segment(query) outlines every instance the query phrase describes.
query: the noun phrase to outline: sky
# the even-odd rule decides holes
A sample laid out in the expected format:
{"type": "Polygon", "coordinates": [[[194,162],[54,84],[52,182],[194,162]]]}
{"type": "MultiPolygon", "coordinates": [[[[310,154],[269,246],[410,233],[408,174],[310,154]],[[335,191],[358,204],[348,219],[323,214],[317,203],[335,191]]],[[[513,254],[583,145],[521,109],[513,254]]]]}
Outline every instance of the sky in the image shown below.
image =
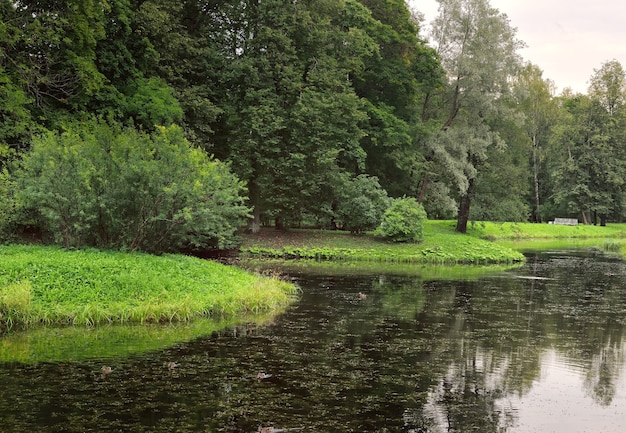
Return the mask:
{"type": "MultiPolygon", "coordinates": [[[[517,29],[517,38],[525,42],[527,47],[518,52],[522,57],[540,68],[543,72],[543,78],[553,80],[559,93],[568,86],[576,92],[587,93],[589,81],[595,70],[600,69],[604,63],[615,59],[626,69],[626,0],[490,0],[490,5],[508,16],[511,26],[517,29]]],[[[420,36],[427,37],[428,25],[437,15],[438,4],[436,0],[408,0],[412,9],[421,12],[425,15],[426,32],[422,32],[420,36]]]]}

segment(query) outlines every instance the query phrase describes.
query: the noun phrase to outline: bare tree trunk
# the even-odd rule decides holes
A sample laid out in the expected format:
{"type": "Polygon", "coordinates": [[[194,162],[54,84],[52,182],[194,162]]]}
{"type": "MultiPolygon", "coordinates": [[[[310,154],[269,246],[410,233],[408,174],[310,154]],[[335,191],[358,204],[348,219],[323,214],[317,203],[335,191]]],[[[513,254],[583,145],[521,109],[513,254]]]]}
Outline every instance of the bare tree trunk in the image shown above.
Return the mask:
{"type": "Polygon", "coordinates": [[[538,170],[538,164],[537,160],[538,146],[537,137],[534,133],[532,138],[533,144],[533,175],[535,198],[535,203],[533,213],[533,218],[534,222],[541,222],[541,219],[538,214],[538,210],[540,205],[539,191],[538,170]]]}

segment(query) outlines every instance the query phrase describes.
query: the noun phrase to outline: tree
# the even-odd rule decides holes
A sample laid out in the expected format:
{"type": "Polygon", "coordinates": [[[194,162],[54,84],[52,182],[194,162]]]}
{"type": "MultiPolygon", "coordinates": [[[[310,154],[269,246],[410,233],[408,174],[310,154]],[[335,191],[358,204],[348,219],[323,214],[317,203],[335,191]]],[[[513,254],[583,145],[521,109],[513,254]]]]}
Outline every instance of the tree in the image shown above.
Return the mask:
{"type": "Polygon", "coordinates": [[[532,173],[533,196],[532,221],[541,222],[540,210],[542,201],[542,188],[540,179],[547,179],[547,175],[543,173],[542,164],[546,157],[546,149],[549,139],[551,128],[556,120],[558,107],[554,95],[554,85],[551,81],[542,79],[542,71],[536,66],[528,63],[515,78],[514,87],[514,100],[524,117],[524,128],[530,144],[530,157],[532,173]]]}
{"type": "Polygon", "coordinates": [[[441,130],[427,142],[430,153],[451,176],[459,193],[459,208],[457,220],[457,231],[464,233],[469,219],[472,196],[475,192],[475,182],[479,168],[487,158],[488,147],[506,145],[491,125],[498,117],[513,115],[506,105],[504,95],[509,94],[509,80],[515,73],[520,63],[517,51],[523,44],[515,38],[515,31],[509,24],[508,18],[491,7],[487,0],[439,0],[439,16],[434,20],[432,36],[448,78],[448,83],[443,93],[438,96],[441,130]]]}
{"type": "Polygon", "coordinates": [[[554,129],[552,160],[552,175],[553,199],[556,205],[573,215],[579,214],[584,223],[596,223],[596,216],[600,216],[602,225],[608,216],[622,214],[624,198],[622,190],[626,173],[626,160],[624,150],[625,105],[624,100],[624,71],[617,62],[608,62],[595,72],[591,80],[590,96],[576,95],[562,98],[562,115],[554,129]]]}
{"type": "Polygon", "coordinates": [[[216,153],[229,159],[239,177],[247,182],[250,204],[254,209],[254,218],[249,227],[257,229],[262,219],[273,219],[277,227],[299,223],[305,213],[329,215],[334,191],[333,181],[343,172],[354,173],[362,169],[365,155],[359,141],[364,135],[362,125],[366,119],[362,103],[352,88],[348,74],[375,50],[375,46],[365,33],[347,24],[361,16],[366,9],[355,1],[292,2],[274,0],[267,2],[228,2],[212,8],[209,12],[233,29],[217,35],[218,51],[228,59],[222,78],[224,95],[220,107],[223,113],[213,125],[216,153]]]}
{"type": "Polygon", "coordinates": [[[363,68],[353,71],[351,77],[356,93],[367,101],[366,108],[369,119],[366,126],[366,134],[362,141],[362,145],[367,154],[366,167],[368,174],[376,176],[381,180],[381,184],[395,197],[414,193],[415,181],[412,175],[422,158],[420,147],[416,145],[416,137],[426,133],[422,124],[421,100],[426,99],[424,95],[440,84],[443,74],[439,60],[434,50],[419,38],[419,22],[412,17],[404,0],[379,1],[373,0],[361,0],[371,13],[370,17],[354,24],[364,30],[377,43],[376,55],[365,58],[363,68]]]}
{"type": "Polygon", "coordinates": [[[2,11],[5,16],[0,43],[3,52],[1,65],[12,80],[12,84],[20,88],[25,92],[30,105],[31,115],[48,126],[52,126],[65,113],[83,108],[85,103],[102,88],[104,78],[95,65],[96,49],[97,41],[104,37],[104,19],[108,6],[107,2],[88,0],[72,0],[65,2],[50,0],[33,1],[27,0],[10,1],[2,0],[2,11]]]}

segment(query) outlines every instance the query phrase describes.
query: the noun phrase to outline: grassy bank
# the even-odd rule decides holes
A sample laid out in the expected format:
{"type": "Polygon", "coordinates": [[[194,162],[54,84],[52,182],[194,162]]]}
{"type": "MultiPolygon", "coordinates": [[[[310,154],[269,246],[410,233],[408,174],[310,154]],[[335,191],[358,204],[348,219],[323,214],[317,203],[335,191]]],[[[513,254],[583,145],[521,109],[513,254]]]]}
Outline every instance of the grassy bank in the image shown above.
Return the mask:
{"type": "MultiPolygon", "coordinates": [[[[548,224],[479,222],[469,224],[467,232],[468,235],[490,240],[512,240],[535,239],[582,239],[603,238],[626,239],[626,224],[609,224],[604,227],[597,225],[582,225],[572,226],[548,224]]],[[[449,221],[428,221],[429,225],[433,226],[448,227],[453,223],[449,221]]]]}
{"type": "Polygon", "coordinates": [[[601,239],[600,244],[612,239],[625,253],[626,237],[626,224],[610,224],[605,227],[587,225],[567,226],[550,224],[478,222],[469,224],[467,235],[455,233],[455,221],[427,221],[424,230],[424,241],[419,244],[393,244],[370,235],[354,236],[346,232],[311,230],[291,230],[287,232],[279,232],[269,229],[264,230],[257,234],[245,235],[241,251],[244,257],[291,258],[301,258],[321,260],[345,260],[425,264],[490,264],[513,263],[525,260],[514,242],[525,241],[526,247],[529,243],[550,240],[559,240],[562,245],[570,242],[574,245],[582,240],[592,240],[587,244],[602,247],[594,244],[594,239],[601,239]]]}
{"type": "Polygon", "coordinates": [[[417,244],[400,244],[390,243],[370,235],[356,236],[341,231],[295,230],[281,232],[269,229],[263,230],[259,233],[245,235],[240,253],[245,257],[290,258],[300,258],[322,260],[345,260],[427,264],[479,264],[516,263],[524,260],[523,255],[517,251],[477,237],[456,233],[450,222],[439,224],[428,222],[424,230],[424,242],[417,244]]]}
{"type": "Polygon", "coordinates": [[[53,247],[29,246],[0,246],[0,326],[48,324],[79,324],[90,325],[100,323],[168,322],[185,321],[200,317],[238,314],[276,309],[287,304],[296,290],[292,285],[274,278],[264,277],[209,261],[178,255],[155,256],[144,254],[130,254],[94,251],[67,251],[53,247]]]}

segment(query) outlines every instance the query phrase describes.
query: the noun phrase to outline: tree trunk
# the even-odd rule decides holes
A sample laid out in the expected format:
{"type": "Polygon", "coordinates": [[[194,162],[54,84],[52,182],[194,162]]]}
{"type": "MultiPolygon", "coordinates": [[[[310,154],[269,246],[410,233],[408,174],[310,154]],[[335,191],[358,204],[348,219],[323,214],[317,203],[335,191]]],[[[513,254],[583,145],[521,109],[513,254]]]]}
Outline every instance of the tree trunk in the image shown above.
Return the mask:
{"type": "Polygon", "coordinates": [[[535,202],[533,212],[533,223],[541,222],[541,219],[538,214],[539,204],[540,206],[539,192],[538,169],[537,155],[538,151],[538,146],[537,137],[534,133],[532,138],[533,144],[533,155],[532,153],[533,161],[533,177],[535,198],[535,202]]]}
{"type": "Polygon", "coordinates": [[[582,210],[581,211],[581,216],[583,224],[588,225],[589,223],[589,218],[586,212],[582,210]]]}
{"type": "Polygon", "coordinates": [[[418,203],[423,203],[424,196],[425,196],[428,184],[429,179],[427,174],[425,174],[423,178],[421,183],[420,190],[418,198],[418,203]]]}
{"type": "Polygon", "coordinates": [[[252,233],[259,233],[261,224],[260,217],[260,197],[259,188],[257,184],[256,179],[251,179],[248,184],[249,198],[251,204],[253,208],[253,213],[252,218],[248,218],[247,230],[252,233]]]}
{"type": "Polygon", "coordinates": [[[470,178],[468,188],[466,193],[460,196],[459,210],[457,218],[457,222],[456,231],[462,233],[466,233],[467,229],[467,225],[469,218],[470,209],[471,201],[471,195],[473,188],[474,181],[470,178]]]}
{"type": "Polygon", "coordinates": [[[281,216],[276,216],[275,219],[275,230],[281,231],[285,229],[281,216]]]}

